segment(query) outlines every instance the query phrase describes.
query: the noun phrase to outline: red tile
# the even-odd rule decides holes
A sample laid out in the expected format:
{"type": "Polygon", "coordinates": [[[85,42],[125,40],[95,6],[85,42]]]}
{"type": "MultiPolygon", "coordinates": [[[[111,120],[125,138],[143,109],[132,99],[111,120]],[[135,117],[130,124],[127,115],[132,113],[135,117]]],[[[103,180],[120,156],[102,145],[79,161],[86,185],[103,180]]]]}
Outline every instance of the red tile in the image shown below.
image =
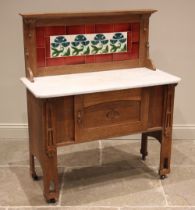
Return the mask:
{"type": "Polygon", "coordinates": [[[118,24],[114,24],[114,31],[117,32],[121,32],[130,31],[131,29],[131,24],[127,23],[120,23],[118,24]]]}
{"type": "Polygon", "coordinates": [[[86,25],[85,26],[85,32],[86,34],[95,33],[95,25],[93,24],[88,24],[86,25]]]}
{"type": "Polygon", "coordinates": [[[130,51],[131,50],[131,46],[132,34],[133,33],[129,32],[127,34],[127,51],[130,51]]]}
{"type": "Polygon", "coordinates": [[[65,61],[65,64],[69,65],[74,64],[84,64],[85,62],[85,56],[71,56],[69,57],[64,57],[65,61]]]}
{"type": "Polygon", "coordinates": [[[113,24],[96,24],[95,27],[95,32],[98,33],[99,33],[114,32],[114,28],[113,24]]]}
{"type": "Polygon", "coordinates": [[[37,48],[37,67],[45,67],[45,48],[37,48]]]}
{"type": "Polygon", "coordinates": [[[50,38],[48,37],[45,38],[46,54],[46,57],[49,58],[50,56],[50,38]]]}
{"type": "Polygon", "coordinates": [[[102,54],[98,55],[95,55],[95,61],[96,63],[101,62],[108,62],[113,60],[113,54],[102,54]]]}
{"type": "Polygon", "coordinates": [[[132,42],[138,42],[139,41],[140,33],[140,24],[138,23],[133,23],[132,26],[132,42]]]}
{"type": "Polygon", "coordinates": [[[116,61],[120,61],[118,60],[122,61],[120,60],[126,60],[130,59],[130,53],[113,53],[113,60],[116,61]]]}
{"type": "Polygon", "coordinates": [[[67,26],[66,29],[67,34],[84,34],[85,32],[85,25],[75,25],[73,26],[67,26]]]}
{"type": "Polygon", "coordinates": [[[132,42],[138,42],[139,41],[140,33],[138,32],[132,32],[132,42]]]}
{"type": "Polygon", "coordinates": [[[140,29],[140,23],[138,22],[136,23],[132,23],[131,25],[132,31],[139,31],[140,29]]]}
{"type": "Polygon", "coordinates": [[[49,27],[45,27],[45,36],[59,35],[63,35],[66,34],[66,27],[64,26],[47,26],[49,27]]]}
{"type": "Polygon", "coordinates": [[[131,47],[130,57],[131,59],[135,59],[139,58],[139,43],[132,43],[132,49],[131,47]]]}
{"type": "Polygon", "coordinates": [[[64,65],[65,60],[64,57],[61,57],[57,58],[47,58],[46,61],[46,66],[57,66],[64,65]]]}
{"type": "Polygon", "coordinates": [[[95,55],[89,55],[85,57],[85,63],[95,63],[95,55]]]}
{"type": "Polygon", "coordinates": [[[36,27],[36,47],[45,47],[45,43],[44,38],[45,34],[44,27],[36,27]]]}

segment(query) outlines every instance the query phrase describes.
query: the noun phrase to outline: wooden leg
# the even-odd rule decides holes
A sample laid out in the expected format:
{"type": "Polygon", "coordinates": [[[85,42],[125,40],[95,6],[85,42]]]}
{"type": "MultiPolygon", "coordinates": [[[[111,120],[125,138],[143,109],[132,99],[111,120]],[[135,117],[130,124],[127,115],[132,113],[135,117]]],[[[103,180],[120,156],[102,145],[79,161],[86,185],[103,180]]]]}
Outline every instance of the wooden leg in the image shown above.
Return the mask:
{"type": "Polygon", "coordinates": [[[30,153],[30,173],[33,179],[33,180],[37,181],[38,179],[38,177],[35,170],[35,164],[34,155],[30,153]]]}
{"type": "Polygon", "coordinates": [[[172,137],[172,133],[173,115],[174,97],[174,91],[175,85],[168,85],[165,92],[164,101],[164,117],[163,124],[164,124],[163,128],[161,144],[160,161],[159,174],[162,179],[164,179],[169,172],[170,174],[170,167],[171,153],[172,137]]]}
{"type": "Polygon", "coordinates": [[[141,146],[140,152],[142,155],[142,160],[145,160],[147,155],[148,155],[147,147],[148,141],[147,137],[148,139],[148,137],[146,133],[142,133],[141,146]]]}
{"type": "Polygon", "coordinates": [[[58,200],[59,194],[59,183],[58,178],[57,161],[57,154],[56,152],[54,153],[45,155],[45,159],[42,167],[43,171],[44,192],[45,199],[46,199],[48,203],[54,203],[58,200]]]}
{"type": "Polygon", "coordinates": [[[56,139],[54,125],[54,121],[55,121],[54,117],[52,103],[48,102],[47,100],[46,107],[46,134],[45,138],[42,139],[44,143],[43,142],[43,147],[42,166],[43,173],[44,191],[44,195],[48,203],[54,203],[58,200],[59,194],[59,184],[58,180],[57,159],[57,152],[56,139]]]}
{"type": "Polygon", "coordinates": [[[160,158],[160,163],[159,174],[161,179],[164,179],[169,172],[170,174],[170,168],[171,152],[172,138],[169,134],[168,136],[164,135],[162,139],[161,145],[160,158]]]}

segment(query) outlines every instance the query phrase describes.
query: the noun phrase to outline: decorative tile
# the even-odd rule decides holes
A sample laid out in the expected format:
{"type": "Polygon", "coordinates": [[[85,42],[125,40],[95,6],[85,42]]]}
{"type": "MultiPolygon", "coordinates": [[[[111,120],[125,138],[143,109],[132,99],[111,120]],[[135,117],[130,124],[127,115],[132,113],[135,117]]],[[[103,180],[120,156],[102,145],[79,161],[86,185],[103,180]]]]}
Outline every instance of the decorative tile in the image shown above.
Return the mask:
{"type": "Polygon", "coordinates": [[[65,57],[74,56],[89,55],[106,54],[123,52],[127,52],[127,32],[116,32],[112,33],[108,33],[88,34],[66,35],[54,36],[50,36],[50,57],[54,58],[55,57],[65,57]]]}
{"type": "MultiPolygon", "coordinates": [[[[136,22],[131,23],[126,23],[104,24],[91,24],[63,26],[49,26],[41,27],[43,26],[36,27],[36,39],[37,61],[37,67],[55,66],[64,65],[68,65],[93,63],[122,60],[137,59],[139,56],[139,50],[140,28],[140,23],[136,22]],[[70,51],[70,56],[63,55],[62,51],[53,54],[56,56],[52,56],[51,42],[50,41],[51,37],[62,37],[66,38],[67,42],[70,42],[66,48],[67,50],[67,54],[69,54],[68,48],[71,48],[70,51]],[[121,33],[124,37],[124,32],[125,34],[124,40],[125,39],[124,45],[126,45],[126,50],[122,52],[118,49],[114,48],[110,40],[109,34],[112,34],[114,36],[115,33],[121,33]],[[86,41],[77,43],[79,45],[75,48],[84,48],[77,51],[72,49],[72,46],[71,42],[75,42],[74,38],[78,35],[82,35],[86,37],[86,41]],[[104,35],[106,39],[100,40],[94,40],[95,36],[99,34],[104,35]],[[102,42],[106,42],[107,39],[108,41],[107,45],[103,46],[101,50],[99,49],[102,42]],[[76,36],[70,39],[68,41],[67,36],[76,36]],[[94,41],[98,42],[98,44],[94,45],[91,42],[94,41]],[[86,46],[85,46],[87,40],[90,43],[86,46]],[[74,53],[79,55],[75,55],[71,54],[74,50],[74,53]],[[108,53],[106,53],[107,49],[106,46],[108,45],[108,53]],[[112,48],[112,51],[116,50],[116,52],[110,52],[112,48]]],[[[57,51],[60,51],[62,43],[58,43],[57,51]]],[[[121,41],[117,40],[118,42],[114,44],[116,45],[121,41]]]]}

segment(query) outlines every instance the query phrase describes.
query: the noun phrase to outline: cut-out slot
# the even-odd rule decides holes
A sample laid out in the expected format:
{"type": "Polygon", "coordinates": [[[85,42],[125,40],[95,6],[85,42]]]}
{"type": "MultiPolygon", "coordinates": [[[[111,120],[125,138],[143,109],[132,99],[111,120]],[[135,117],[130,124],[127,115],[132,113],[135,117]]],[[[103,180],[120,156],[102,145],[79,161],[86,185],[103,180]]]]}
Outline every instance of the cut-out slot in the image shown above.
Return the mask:
{"type": "Polygon", "coordinates": [[[50,192],[54,192],[55,190],[55,184],[53,180],[51,180],[49,186],[49,190],[50,192]]]}

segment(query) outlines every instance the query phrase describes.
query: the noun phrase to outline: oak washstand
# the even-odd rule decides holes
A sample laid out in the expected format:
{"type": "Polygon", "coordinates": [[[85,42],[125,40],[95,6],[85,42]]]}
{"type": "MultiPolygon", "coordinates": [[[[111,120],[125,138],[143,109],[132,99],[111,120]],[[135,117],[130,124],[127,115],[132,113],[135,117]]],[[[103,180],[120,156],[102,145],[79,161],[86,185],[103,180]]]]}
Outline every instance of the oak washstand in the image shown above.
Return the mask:
{"type": "Polygon", "coordinates": [[[26,78],[21,79],[27,89],[30,160],[30,172],[34,180],[38,178],[35,171],[34,156],[38,159],[43,170],[44,196],[48,202],[54,202],[58,199],[59,193],[57,163],[57,147],[66,145],[136,133],[142,133],[141,146],[141,153],[143,161],[147,155],[147,136],[155,137],[161,145],[159,174],[162,179],[170,172],[170,166],[174,96],[174,89],[180,78],[155,69],[149,57],[149,44],[148,40],[149,28],[149,17],[156,10],[139,10],[137,11],[118,11],[83,13],[45,14],[22,14],[24,30],[24,43],[26,78]]]}

